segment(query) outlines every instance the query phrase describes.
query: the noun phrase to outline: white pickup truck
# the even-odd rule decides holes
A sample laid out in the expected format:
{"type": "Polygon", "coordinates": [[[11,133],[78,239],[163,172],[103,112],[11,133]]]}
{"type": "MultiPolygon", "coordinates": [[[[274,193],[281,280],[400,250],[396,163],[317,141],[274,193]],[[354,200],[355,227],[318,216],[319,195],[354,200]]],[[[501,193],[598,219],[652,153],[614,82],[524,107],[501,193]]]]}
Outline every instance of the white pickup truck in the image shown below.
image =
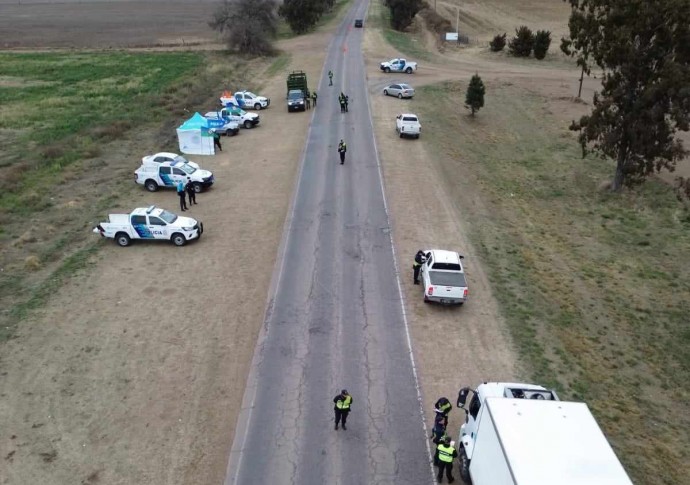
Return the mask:
{"type": "Polygon", "coordinates": [[[410,137],[419,138],[421,131],[421,125],[418,118],[416,114],[399,114],[396,118],[396,131],[399,135],[401,139],[406,136],[410,137]]]}
{"type": "Polygon", "coordinates": [[[258,114],[254,113],[249,113],[239,108],[223,108],[218,111],[213,112],[209,112],[204,115],[205,118],[211,121],[216,120],[223,120],[227,122],[235,122],[246,129],[252,128],[259,124],[260,118],[258,114]]]}
{"type": "Polygon", "coordinates": [[[394,72],[410,74],[417,70],[417,63],[408,61],[405,59],[398,58],[380,63],[380,69],[386,73],[394,72]]]}
{"type": "Polygon", "coordinates": [[[420,269],[420,274],[424,290],[424,301],[452,305],[462,305],[468,300],[468,287],[462,263],[463,256],[455,252],[435,249],[424,251],[425,260],[420,269]]]}
{"type": "Polygon", "coordinates": [[[183,246],[189,241],[199,238],[203,232],[203,224],[192,218],[182,217],[155,206],[151,206],[147,208],[137,208],[129,214],[109,214],[108,221],[98,224],[92,231],[106,238],[114,238],[117,244],[123,247],[130,246],[132,239],[161,240],[170,241],[177,246],[183,246]]]}
{"type": "Polygon", "coordinates": [[[206,188],[210,187],[215,181],[213,173],[209,171],[195,168],[188,164],[183,162],[164,162],[159,164],[147,162],[141,165],[134,173],[136,183],[144,186],[148,191],[153,192],[157,191],[159,187],[176,188],[179,182],[187,183],[191,182],[195,193],[199,193],[206,188]]]}
{"type": "MultiPolygon", "coordinates": [[[[246,109],[252,109],[259,110],[267,108],[270,104],[270,98],[265,97],[257,95],[249,91],[239,91],[234,93],[234,97],[237,103],[241,108],[246,109]]],[[[223,98],[221,98],[221,102],[223,102],[223,98]]]]}

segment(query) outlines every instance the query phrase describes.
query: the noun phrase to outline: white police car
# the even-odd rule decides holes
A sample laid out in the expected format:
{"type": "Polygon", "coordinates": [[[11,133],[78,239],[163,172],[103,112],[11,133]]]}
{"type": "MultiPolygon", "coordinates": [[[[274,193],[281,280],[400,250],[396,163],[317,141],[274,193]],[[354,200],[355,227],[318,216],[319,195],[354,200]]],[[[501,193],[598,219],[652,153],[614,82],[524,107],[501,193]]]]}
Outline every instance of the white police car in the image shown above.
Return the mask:
{"type": "Polygon", "coordinates": [[[191,182],[195,192],[198,193],[212,185],[215,180],[212,172],[206,170],[195,168],[187,163],[181,162],[163,162],[158,164],[152,163],[144,163],[134,172],[135,182],[146,187],[146,189],[152,192],[157,191],[159,187],[163,187],[176,188],[179,182],[187,183],[189,181],[191,182]]]}
{"type": "Polygon", "coordinates": [[[153,205],[147,208],[136,208],[129,214],[109,214],[108,221],[98,224],[92,231],[106,238],[113,238],[117,244],[123,247],[130,245],[132,240],[138,239],[151,240],[163,240],[170,241],[177,246],[183,246],[189,241],[199,238],[203,232],[203,224],[193,218],[180,216],[153,205]]]}

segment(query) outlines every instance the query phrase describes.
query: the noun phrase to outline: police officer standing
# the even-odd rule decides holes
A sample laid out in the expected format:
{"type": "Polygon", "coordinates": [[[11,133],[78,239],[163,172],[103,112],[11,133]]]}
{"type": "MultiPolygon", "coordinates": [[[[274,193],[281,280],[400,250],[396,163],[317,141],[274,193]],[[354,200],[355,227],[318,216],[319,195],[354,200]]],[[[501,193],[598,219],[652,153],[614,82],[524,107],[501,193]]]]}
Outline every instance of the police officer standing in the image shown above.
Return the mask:
{"type": "Polygon", "coordinates": [[[341,421],[343,430],[347,430],[346,425],[347,418],[353,401],[347,390],[343,389],[333,400],[335,405],[334,409],[335,415],[335,430],[338,430],[339,424],[341,421]]]}
{"type": "Polygon", "coordinates": [[[453,459],[457,457],[458,453],[453,446],[452,447],[450,437],[446,436],[438,445],[436,449],[436,456],[438,463],[438,469],[439,467],[437,478],[438,483],[442,483],[444,469],[449,483],[454,483],[454,478],[452,475],[452,465],[453,459]]]}
{"type": "Polygon", "coordinates": [[[338,146],[338,150],[340,157],[340,165],[344,164],[345,158],[345,154],[347,150],[347,148],[346,144],[342,138],[338,146]]]}
{"type": "Polygon", "coordinates": [[[414,284],[417,285],[419,284],[419,276],[421,265],[426,262],[426,258],[422,250],[418,250],[415,256],[413,264],[414,278],[414,284]]]}
{"type": "Polygon", "coordinates": [[[177,185],[177,194],[179,198],[181,211],[186,211],[187,209],[186,202],[186,198],[185,183],[181,180],[180,180],[177,185]]]}
{"type": "Polygon", "coordinates": [[[185,188],[189,199],[189,203],[190,207],[193,204],[197,204],[196,199],[196,193],[194,189],[194,185],[191,181],[191,177],[187,177],[187,182],[185,188]]]}
{"type": "Polygon", "coordinates": [[[313,107],[316,108],[317,104],[317,92],[315,91],[313,91],[312,96],[313,107]]]}
{"type": "Polygon", "coordinates": [[[445,397],[440,397],[437,401],[434,406],[437,417],[443,419],[446,427],[448,423],[448,414],[452,409],[452,405],[449,400],[445,397]]]}
{"type": "Polygon", "coordinates": [[[348,107],[349,100],[349,96],[345,95],[343,96],[343,100],[344,108],[345,112],[349,112],[348,107]]]}
{"type": "Polygon", "coordinates": [[[329,70],[328,74],[329,80],[329,86],[332,86],[333,84],[332,80],[333,76],[333,74],[332,70],[329,70]]]}
{"type": "Polygon", "coordinates": [[[339,103],[340,105],[341,113],[345,112],[345,97],[344,93],[341,92],[338,98],[339,103]]]}

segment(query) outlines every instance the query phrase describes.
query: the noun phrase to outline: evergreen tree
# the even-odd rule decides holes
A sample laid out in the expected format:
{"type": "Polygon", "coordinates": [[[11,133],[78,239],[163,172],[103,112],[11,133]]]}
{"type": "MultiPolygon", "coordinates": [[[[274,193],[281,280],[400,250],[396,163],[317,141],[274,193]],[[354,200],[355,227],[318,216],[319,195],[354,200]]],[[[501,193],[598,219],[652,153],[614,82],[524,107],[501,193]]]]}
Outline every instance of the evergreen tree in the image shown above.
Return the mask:
{"type": "Polygon", "coordinates": [[[540,31],[542,30],[536,32],[534,39],[534,47],[533,45],[534,57],[539,60],[544,59],[547,52],[550,46],[551,40],[551,35],[550,31],[540,31]]]}
{"type": "Polygon", "coordinates": [[[386,0],[385,5],[389,7],[391,15],[391,26],[396,30],[401,31],[410,26],[415,15],[423,8],[423,4],[422,0],[386,0]]]}
{"type": "Polygon", "coordinates": [[[484,105],[485,86],[478,74],[474,74],[471,79],[466,94],[465,107],[471,110],[471,115],[474,116],[475,112],[480,110],[484,105]]]}
{"type": "Polygon", "coordinates": [[[518,29],[516,29],[516,36],[509,42],[509,50],[511,54],[517,57],[529,57],[533,48],[534,42],[534,33],[526,26],[522,26],[518,29]]]}
{"type": "Polygon", "coordinates": [[[490,50],[494,52],[498,52],[503,50],[506,44],[506,39],[507,33],[505,33],[501,35],[496,35],[490,43],[490,50]]]}
{"type": "Polygon", "coordinates": [[[690,2],[683,0],[568,0],[572,9],[569,24],[570,35],[562,41],[561,50],[575,58],[589,76],[591,65],[597,65],[602,71],[602,89],[594,96],[593,111],[571,125],[571,130],[578,131],[584,156],[590,148],[602,156],[615,160],[616,167],[611,189],[616,191],[625,185],[634,185],[642,182],[650,175],[663,169],[673,170],[677,161],[686,154],[682,144],[675,136],[678,130],[689,131],[690,120],[690,2]]]}
{"type": "Polygon", "coordinates": [[[283,0],[283,4],[279,7],[278,12],[280,16],[284,18],[294,33],[299,34],[305,33],[315,26],[327,7],[326,3],[322,0],[283,0]]]}

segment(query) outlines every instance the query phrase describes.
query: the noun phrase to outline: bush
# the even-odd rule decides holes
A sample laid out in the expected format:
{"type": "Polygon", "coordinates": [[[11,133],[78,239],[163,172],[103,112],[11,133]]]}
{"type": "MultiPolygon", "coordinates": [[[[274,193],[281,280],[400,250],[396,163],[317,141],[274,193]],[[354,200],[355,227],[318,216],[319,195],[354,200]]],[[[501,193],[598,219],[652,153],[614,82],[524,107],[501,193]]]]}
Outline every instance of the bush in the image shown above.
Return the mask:
{"type": "Polygon", "coordinates": [[[550,31],[537,31],[534,40],[534,44],[533,49],[535,58],[540,60],[544,58],[550,46],[551,40],[551,35],[550,31]]]}
{"type": "Polygon", "coordinates": [[[471,115],[474,116],[475,112],[480,110],[484,105],[485,86],[477,73],[471,79],[466,94],[465,107],[471,110],[471,115]]]}
{"type": "Polygon", "coordinates": [[[505,33],[501,35],[496,35],[490,43],[490,47],[491,51],[496,52],[502,51],[504,48],[506,44],[506,39],[507,33],[505,33]]]}
{"type": "Polygon", "coordinates": [[[511,54],[517,57],[529,57],[534,45],[534,33],[526,26],[522,26],[518,29],[516,29],[516,36],[509,42],[509,49],[511,54]]]}
{"type": "Polygon", "coordinates": [[[277,27],[276,9],[277,5],[275,0],[224,0],[215,12],[208,26],[224,35],[229,48],[250,55],[260,55],[273,53],[272,41],[276,35],[277,27]]]}

